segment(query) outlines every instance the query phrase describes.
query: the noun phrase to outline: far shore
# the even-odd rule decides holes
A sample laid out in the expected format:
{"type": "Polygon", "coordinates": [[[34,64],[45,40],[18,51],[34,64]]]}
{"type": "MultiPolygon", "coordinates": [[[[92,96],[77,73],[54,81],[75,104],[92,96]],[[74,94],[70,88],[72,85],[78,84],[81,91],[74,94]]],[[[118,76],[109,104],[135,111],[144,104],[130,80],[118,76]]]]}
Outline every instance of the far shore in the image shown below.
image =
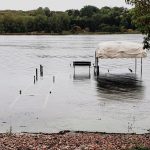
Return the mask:
{"type": "Polygon", "coordinates": [[[65,31],[61,33],[51,33],[39,32],[35,32],[21,33],[0,33],[0,35],[102,35],[117,34],[142,34],[138,31],[128,32],[112,32],[114,33],[110,32],[79,32],[73,33],[69,31],[65,31]]]}
{"type": "Polygon", "coordinates": [[[90,132],[76,131],[78,132],[70,131],[62,131],[58,133],[15,133],[17,134],[9,133],[1,133],[0,136],[0,149],[3,150],[11,150],[9,149],[18,150],[33,150],[37,149],[46,150],[52,149],[50,150],[107,150],[150,150],[150,135],[149,133],[145,134],[118,134],[108,133],[90,132]]]}

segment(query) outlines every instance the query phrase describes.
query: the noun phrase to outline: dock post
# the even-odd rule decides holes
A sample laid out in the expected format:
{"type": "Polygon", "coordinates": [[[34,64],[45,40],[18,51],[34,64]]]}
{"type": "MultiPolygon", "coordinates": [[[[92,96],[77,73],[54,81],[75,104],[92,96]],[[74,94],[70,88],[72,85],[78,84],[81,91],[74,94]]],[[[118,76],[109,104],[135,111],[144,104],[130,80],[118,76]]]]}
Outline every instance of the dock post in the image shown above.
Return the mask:
{"type": "Polygon", "coordinates": [[[53,84],[55,81],[55,76],[53,76],[53,84]]]}
{"type": "Polygon", "coordinates": [[[75,64],[74,66],[74,77],[75,75],[75,64]]]}
{"type": "Polygon", "coordinates": [[[96,58],[96,71],[97,71],[96,75],[99,76],[99,67],[98,62],[98,58],[96,58]]]}
{"type": "Polygon", "coordinates": [[[19,92],[20,96],[22,93],[21,89],[19,92]]]}
{"type": "Polygon", "coordinates": [[[40,65],[40,76],[43,77],[43,67],[44,66],[40,65]]]}
{"type": "Polygon", "coordinates": [[[97,71],[96,65],[97,67],[96,56],[96,50],[95,53],[95,59],[94,72],[95,77],[97,75],[96,71],[97,71]]]}
{"type": "Polygon", "coordinates": [[[36,67],[36,82],[38,79],[38,69],[36,67]]]}
{"type": "Polygon", "coordinates": [[[137,71],[137,58],[135,58],[135,75],[137,71]]]}
{"type": "Polygon", "coordinates": [[[141,76],[142,78],[143,67],[142,69],[143,62],[142,61],[142,57],[141,59],[141,76]]]}
{"type": "Polygon", "coordinates": [[[35,75],[34,77],[34,85],[35,83],[35,75]]]}
{"type": "Polygon", "coordinates": [[[99,70],[98,59],[100,59],[96,57],[96,50],[95,52],[95,60],[94,73],[96,76],[99,76],[99,70]]]}
{"type": "Polygon", "coordinates": [[[97,66],[97,76],[99,76],[99,66],[97,66]]]}

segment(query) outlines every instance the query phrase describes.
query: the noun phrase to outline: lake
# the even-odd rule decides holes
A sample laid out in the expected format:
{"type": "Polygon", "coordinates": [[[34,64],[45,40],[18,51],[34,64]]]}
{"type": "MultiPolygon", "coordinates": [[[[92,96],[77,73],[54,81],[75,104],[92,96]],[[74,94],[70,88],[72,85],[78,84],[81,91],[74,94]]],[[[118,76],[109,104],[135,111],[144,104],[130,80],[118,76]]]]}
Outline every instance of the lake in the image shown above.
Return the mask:
{"type": "MultiPolygon", "coordinates": [[[[148,51],[148,57],[143,60],[143,74],[141,79],[140,68],[140,61],[138,59],[137,80],[141,84],[132,88],[126,87],[117,88],[113,85],[109,85],[106,87],[101,87],[101,86],[94,75],[94,69],[92,66],[90,77],[88,67],[76,67],[76,73],[74,77],[74,69],[72,66],[72,62],[76,60],[90,61],[94,64],[94,56],[95,50],[98,44],[105,41],[133,41],[142,43],[143,36],[138,34],[130,35],[122,35],[94,35],[44,36],[0,36],[0,108],[0,132],[8,132],[11,128],[13,132],[58,132],[62,130],[69,130],[92,131],[120,133],[145,133],[149,132],[150,126],[150,100],[149,96],[150,90],[150,80],[149,76],[150,72],[150,56],[148,51]],[[38,78],[38,81],[34,84],[35,69],[40,67],[40,63],[44,68],[44,76],[38,78]],[[20,94],[20,89],[22,93],[20,94]]],[[[100,74],[108,74],[108,69],[111,74],[123,74],[130,73],[128,68],[134,70],[134,59],[99,60],[100,70],[100,74]]]]}

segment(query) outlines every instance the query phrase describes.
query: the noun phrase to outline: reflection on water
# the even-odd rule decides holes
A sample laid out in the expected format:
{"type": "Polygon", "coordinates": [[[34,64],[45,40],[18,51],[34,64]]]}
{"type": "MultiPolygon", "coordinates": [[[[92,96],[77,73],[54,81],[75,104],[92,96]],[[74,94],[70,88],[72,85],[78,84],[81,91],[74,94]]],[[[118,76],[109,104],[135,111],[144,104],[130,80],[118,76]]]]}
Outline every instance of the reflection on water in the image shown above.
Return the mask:
{"type": "Polygon", "coordinates": [[[91,74],[86,75],[88,74],[74,74],[73,78],[74,80],[78,80],[82,81],[87,80],[91,78],[91,74]]]}
{"type": "Polygon", "coordinates": [[[144,88],[142,82],[142,80],[138,78],[135,74],[112,74],[106,73],[108,74],[102,74],[96,79],[97,81],[97,89],[100,97],[102,97],[106,99],[115,100],[130,100],[128,99],[136,100],[134,99],[139,100],[143,99],[144,93],[144,88]]]}

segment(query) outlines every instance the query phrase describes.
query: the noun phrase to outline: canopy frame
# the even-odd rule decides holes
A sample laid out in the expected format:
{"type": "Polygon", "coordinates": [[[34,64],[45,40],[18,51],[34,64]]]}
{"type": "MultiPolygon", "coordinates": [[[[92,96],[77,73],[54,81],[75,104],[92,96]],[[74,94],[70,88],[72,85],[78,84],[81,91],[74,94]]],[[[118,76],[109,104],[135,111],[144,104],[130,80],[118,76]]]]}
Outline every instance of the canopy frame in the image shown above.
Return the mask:
{"type": "MultiPolygon", "coordinates": [[[[137,72],[137,59],[140,58],[141,60],[141,70],[140,68],[141,73],[141,77],[142,77],[143,69],[143,58],[147,57],[147,54],[145,48],[144,50],[142,44],[133,42],[123,41],[107,41],[109,42],[104,42],[99,44],[95,52],[95,70],[94,68],[95,75],[97,75],[98,76],[100,72],[99,71],[99,59],[115,59],[120,58],[120,59],[124,58],[128,59],[129,58],[135,59],[135,75],[137,72]]],[[[132,70],[131,71],[132,73],[132,70]]]]}
{"type": "MultiPolygon", "coordinates": [[[[100,72],[99,65],[99,59],[100,58],[96,57],[96,50],[95,53],[95,60],[94,73],[96,76],[99,76],[100,72]]],[[[143,59],[141,56],[140,60],[141,58],[141,76],[142,78],[143,68],[143,59]]],[[[135,75],[137,72],[137,58],[133,58],[135,59],[135,75]]]]}

